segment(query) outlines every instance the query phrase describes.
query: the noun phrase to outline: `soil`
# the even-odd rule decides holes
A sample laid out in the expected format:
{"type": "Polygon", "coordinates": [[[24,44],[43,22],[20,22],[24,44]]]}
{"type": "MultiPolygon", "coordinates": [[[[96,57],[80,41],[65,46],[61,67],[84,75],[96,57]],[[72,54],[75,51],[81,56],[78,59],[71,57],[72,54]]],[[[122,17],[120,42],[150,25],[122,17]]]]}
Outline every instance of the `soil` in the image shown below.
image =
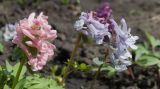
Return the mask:
{"type": "MultiPolygon", "coordinates": [[[[160,30],[159,26],[160,22],[160,0],[103,0],[80,0],[80,5],[75,2],[77,0],[70,0],[70,4],[66,5],[62,4],[59,0],[25,0],[21,3],[22,0],[0,0],[0,28],[4,26],[9,23],[13,24],[26,17],[32,12],[40,13],[43,10],[44,14],[49,16],[49,22],[52,26],[52,27],[58,31],[58,38],[54,42],[57,48],[55,52],[54,60],[49,63],[45,68],[49,70],[47,66],[55,64],[64,65],[64,64],[70,56],[70,54],[73,49],[76,38],[77,32],[74,30],[73,25],[79,15],[81,11],[86,11],[95,10],[99,5],[105,1],[108,1],[111,5],[113,12],[114,17],[118,22],[121,18],[125,18],[127,22],[132,29],[132,33],[140,37],[139,43],[146,41],[146,39],[144,35],[144,31],[149,32],[158,38],[160,38],[160,30]]],[[[136,65],[132,65],[133,71],[136,79],[133,79],[125,73],[120,73],[115,76],[111,78],[105,77],[105,74],[101,73],[97,80],[96,89],[160,89],[158,86],[157,72],[157,68],[143,69],[136,65]]],[[[99,57],[103,57],[105,51],[103,46],[98,46],[94,44],[83,44],[77,54],[76,59],[81,62],[84,62],[88,64],[92,64],[91,58],[92,59],[98,56],[99,57]]],[[[66,89],[83,89],[83,87],[89,86],[92,79],[93,72],[83,72],[78,71],[71,73],[66,82],[66,89]]],[[[5,46],[4,53],[0,53],[0,64],[3,64],[5,60],[10,59],[13,46],[12,42],[7,42],[1,41],[5,46]]],[[[47,73],[48,71],[41,71],[47,73]]]]}

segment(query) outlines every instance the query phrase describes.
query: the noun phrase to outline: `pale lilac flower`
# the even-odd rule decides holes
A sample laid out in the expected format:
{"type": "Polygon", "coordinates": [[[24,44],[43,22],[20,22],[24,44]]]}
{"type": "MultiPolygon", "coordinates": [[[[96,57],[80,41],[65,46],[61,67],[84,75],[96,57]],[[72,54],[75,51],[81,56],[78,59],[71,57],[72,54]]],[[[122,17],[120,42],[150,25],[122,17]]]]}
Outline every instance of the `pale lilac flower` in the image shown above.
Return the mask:
{"type": "Polygon", "coordinates": [[[54,54],[54,51],[52,51],[56,48],[55,45],[51,44],[49,41],[49,40],[53,40],[57,37],[56,32],[57,34],[56,30],[52,30],[50,25],[48,23],[48,17],[44,15],[41,13],[36,17],[35,18],[35,13],[31,13],[29,17],[22,20],[20,20],[19,24],[16,25],[16,30],[17,34],[16,35],[12,41],[14,43],[18,45],[26,54],[28,58],[28,63],[32,68],[33,71],[41,70],[45,64],[49,61],[54,54]]]}
{"type": "Polygon", "coordinates": [[[116,70],[118,71],[122,71],[127,69],[127,66],[131,65],[131,62],[127,59],[132,58],[132,56],[130,52],[128,50],[129,48],[134,49],[138,48],[137,47],[135,44],[135,43],[138,38],[138,36],[132,36],[130,33],[130,28],[128,28],[126,23],[124,19],[121,20],[121,24],[123,25],[118,25],[112,18],[111,21],[113,23],[114,27],[113,29],[116,33],[116,37],[115,42],[111,43],[114,44],[116,50],[112,51],[112,53],[110,55],[110,59],[113,64],[114,65],[116,70]]]}
{"type": "Polygon", "coordinates": [[[84,21],[85,20],[81,19],[77,21],[76,21],[74,25],[74,26],[76,29],[78,31],[84,28],[84,21]]]}
{"type": "Polygon", "coordinates": [[[109,46],[110,52],[109,54],[111,62],[117,71],[122,71],[127,69],[127,66],[131,65],[131,63],[129,60],[129,58],[132,58],[132,56],[130,52],[128,50],[129,48],[134,49],[138,48],[137,47],[135,44],[135,43],[138,38],[138,36],[132,36],[130,33],[131,29],[127,27],[127,25],[124,19],[121,19],[121,25],[118,25],[114,19],[113,18],[112,14],[112,10],[109,5],[110,4],[106,3],[99,8],[98,8],[96,12],[92,11],[88,13],[82,12],[80,16],[78,22],[77,20],[74,26],[76,30],[81,32],[88,36],[90,36],[95,40],[97,44],[101,44],[106,43],[111,46],[110,47],[109,46]]]}
{"type": "Polygon", "coordinates": [[[104,24],[99,21],[97,20],[99,19],[94,18],[94,13],[92,12],[88,13],[82,12],[80,17],[78,18],[81,20],[76,21],[75,25],[74,26],[76,30],[81,32],[85,34],[86,35],[91,36],[94,40],[95,38],[96,43],[98,44],[102,44],[103,42],[104,36],[108,35],[109,37],[110,35],[109,31],[108,33],[108,28],[109,24],[108,23],[104,24]]]}
{"type": "Polygon", "coordinates": [[[13,38],[16,34],[16,30],[15,25],[11,24],[6,24],[4,28],[4,33],[3,34],[4,40],[8,42],[9,41],[13,39],[13,38]]]}
{"type": "Polygon", "coordinates": [[[137,46],[135,44],[136,40],[140,39],[137,37],[139,36],[132,36],[130,33],[131,29],[127,27],[127,25],[124,19],[121,19],[121,21],[122,25],[118,26],[118,25],[112,18],[111,21],[114,25],[114,29],[117,35],[117,41],[124,45],[125,46],[127,46],[127,49],[129,47],[133,49],[137,49],[137,46]]]}
{"type": "Polygon", "coordinates": [[[107,3],[104,4],[94,12],[95,11],[88,12],[90,13],[82,12],[81,14],[78,21],[77,20],[74,26],[76,30],[81,32],[85,34],[86,35],[91,36],[96,42],[96,44],[102,44],[104,43],[104,39],[105,37],[109,38],[111,37],[111,33],[109,31],[111,27],[111,24],[109,20],[111,18],[112,14],[112,10],[109,4],[107,3]]]}

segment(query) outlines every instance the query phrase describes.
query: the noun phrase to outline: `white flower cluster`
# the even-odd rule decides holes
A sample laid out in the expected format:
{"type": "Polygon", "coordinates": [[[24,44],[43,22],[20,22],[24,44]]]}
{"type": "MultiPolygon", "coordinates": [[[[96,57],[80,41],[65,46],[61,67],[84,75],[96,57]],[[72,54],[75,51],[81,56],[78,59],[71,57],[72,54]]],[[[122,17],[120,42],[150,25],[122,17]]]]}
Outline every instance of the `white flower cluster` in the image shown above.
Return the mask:
{"type": "Polygon", "coordinates": [[[128,50],[128,48],[135,49],[138,47],[135,45],[134,45],[136,41],[138,38],[138,36],[132,36],[130,33],[131,29],[127,27],[127,25],[124,19],[121,19],[121,24],[123,25],[118,25],[115,21],[114,19],[110,18],[106,19],[111,22],[109,24],[106,20],[102,20],[107,22],[103,23],[98,19],[102,19],[104,18],[99,18],[95,16],[94,16],[93,12],[88,13],[82,12],[80,17],[78,21],[76,21],[74,26],[76,30],[81,32],[88,36],[90,36],[95,40],[97,44],[101,44],[105,43],[105,36],[107,36],[109,40],[110,41],[106,41],[110,43],[107,44],[110,44],[110,60],[111,62],[114,66],[117,71],[122,71],[127,69],[127,66],[131,65],[131,62],[127,59],[132,58],[132,57],[131,53],[128,50]],[[112,28],[109,28],[109,26],[112,26],[112,28]]]}
{"type": "Polygon", "coordinates": [[[6,24],[4,28],[4,35],[3,33],[4,41],[6,41],[7,42],[13,39],[13,38],[16,34],[16,30],[15,25],[10,24],[6,24]]]}

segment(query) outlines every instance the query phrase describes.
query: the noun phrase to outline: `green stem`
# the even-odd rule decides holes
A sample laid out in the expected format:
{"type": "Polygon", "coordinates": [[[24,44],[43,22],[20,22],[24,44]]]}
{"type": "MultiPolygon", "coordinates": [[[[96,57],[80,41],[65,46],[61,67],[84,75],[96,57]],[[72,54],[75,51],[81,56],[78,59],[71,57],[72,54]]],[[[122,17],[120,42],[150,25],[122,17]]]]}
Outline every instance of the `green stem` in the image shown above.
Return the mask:
{"type": "Polygon", "coordinates": [[[160,86],[160,69],[158,67],[158,71],[157,80],[157,84],[159,88],[160,86]]]}
{"type": "Polygon", "coordinates": [[[71,54],[70,61],[69,59],[70,62],[67,66],[66,71],[65,69],[65,74],[63,76],[61,84],[63,85],[67,76],[72,72],[69,71],[73,71],[69,69],[73,66],[69,65],[74,63],[74,57],[76,53],[77,49],[78,50],[81,40],[81,34],[83,33],[79,33],[77,37],[76,43],[74,48],[71,54]]]}
{"type": "MultiPolygon", "coordinates": [[[[96,80],[98,76],[100,73],[101,69],[103,66],[103,64],[101,64],[98,68],[98,70],[95,74],[93,80],[91,82],[89,89],[94,89],[95,87],[96,80]]],[[[107,60],[107,55],[108,57],[109,50],[107,48],[106,53],[104,57],[104,60],[107,60]]]]}
{"type": "Polygon", "coordinates": [[[99,67],[97,72],[95,73],[94,78],[91,82],[90,89],[95,89],[96,80],[98,76],[100,73],[101,69],[103,65],[102,63],[99,67]]]}
{"type": "Polygon", "coordinates": [[[12,89],[15,89],[17,82],[18,84],[19,77],[21,73],[23,66],[25,62],[25,60],[21,60],[20,63],[16,76],[13,82],[12,89]]]}

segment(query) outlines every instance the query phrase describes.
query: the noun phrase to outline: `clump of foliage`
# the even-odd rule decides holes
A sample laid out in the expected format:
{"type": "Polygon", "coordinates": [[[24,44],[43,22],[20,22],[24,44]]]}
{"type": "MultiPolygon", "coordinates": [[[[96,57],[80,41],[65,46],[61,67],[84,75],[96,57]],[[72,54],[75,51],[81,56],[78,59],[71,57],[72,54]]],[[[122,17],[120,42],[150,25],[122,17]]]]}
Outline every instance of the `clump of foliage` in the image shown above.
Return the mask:
{"type": "MultiPolygon", "coordinates": [[[[27,70],[26,66],[23,65],[22,70],[20,74],[20,75],[17,85],[16,84],[15,89],[65,89],[61,86],[59,86],[56,80],[50,76],[43,76],[39,74],[35,74],[27,76],[26,75],[27,70]]],[[[18,70],[20,63],[18,63],[13,66],[7,61],[6,62],[5,66],[1,66],[0,69],[0,89],[11,89],[12,85],[12,83],[14,79],[16,76],[16,74],[18,70]]]]}
{"type": "Polygon", "coordinates": [[[146,67],[157,66],[160,70],[160,52],[158,48],[160,48],[160,40],[155,38],[155,37],[150,34],[146,32],[146,36],[148,40],[149,41],[144,42],[144,44],[142,44],[138,45],[138,48],[135,52],[135,60],[136,64],[137,64],[143,67],[148,68],[146,67]]]}

